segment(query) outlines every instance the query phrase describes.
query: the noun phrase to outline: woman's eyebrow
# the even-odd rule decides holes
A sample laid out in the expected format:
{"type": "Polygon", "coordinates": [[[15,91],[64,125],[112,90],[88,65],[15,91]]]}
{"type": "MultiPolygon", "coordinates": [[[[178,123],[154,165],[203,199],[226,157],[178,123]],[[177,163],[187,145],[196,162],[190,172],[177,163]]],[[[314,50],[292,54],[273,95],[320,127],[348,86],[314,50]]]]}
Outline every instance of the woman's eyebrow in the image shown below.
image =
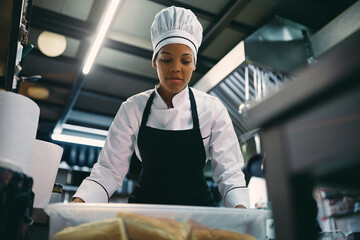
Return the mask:
{"type": "MultiPolygon", "coordinates": [[[[161,52],[161,54],[174,55],[172,53],[164,51],[165,52],[161,52]]],[[[185,53],[181,56],[191,56],[193,55],[189,53],[185,53]]]]}

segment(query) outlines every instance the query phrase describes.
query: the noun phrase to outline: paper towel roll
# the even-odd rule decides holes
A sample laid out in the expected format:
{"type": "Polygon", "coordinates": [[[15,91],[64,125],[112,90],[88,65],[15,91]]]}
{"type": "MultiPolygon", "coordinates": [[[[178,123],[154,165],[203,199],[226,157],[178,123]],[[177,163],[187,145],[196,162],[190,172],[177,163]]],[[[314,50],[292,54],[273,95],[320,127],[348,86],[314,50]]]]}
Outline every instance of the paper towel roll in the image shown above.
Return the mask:
{"type": "Polygon", "coordinates": [[[34,148],[31,167],[30,176],[34,179],[33,191],[35,195],[34,202],[34,207],[39,208],[43,208],[48,205],[58,170],[63,151],[63,148],[55,144],[48,142],[39,140],[35,140],[34,148]]]}
{"type": "Polygon", "coordinates": [[[0,91],[0,159],[7,159],[20,167],[25,174],[29,174],[31,164],[33,148],[37,130],[40,110],[36,103],[30,99],[22,95],[11,92],[0,91]]]}

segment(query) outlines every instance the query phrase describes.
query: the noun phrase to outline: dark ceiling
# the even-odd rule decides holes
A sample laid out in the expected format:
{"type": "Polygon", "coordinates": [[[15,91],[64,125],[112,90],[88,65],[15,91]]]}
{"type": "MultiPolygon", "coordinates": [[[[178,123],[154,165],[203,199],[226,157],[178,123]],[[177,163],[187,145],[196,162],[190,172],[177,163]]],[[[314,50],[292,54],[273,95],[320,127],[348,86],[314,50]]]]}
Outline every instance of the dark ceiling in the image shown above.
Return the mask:
{"type": "Polygon", "coordinates": [[[81,72],[84,60],[91,43],[99,21],[108,1],[100,0],[34,0],[31,13],[28,44],[32,44],[36,47],[21,61],[22,69],[20,75],[26,77],[37,75],[41,75],[41,79],[34,81],[25,81],[20,83],[18,87],[19,93],[30,97],[40,106],[40,118],[37,139],[49,140],[55,127],[62,128],[63,124],[70,124],[107,130],[121,103],[132,95],[151,88],[157,83],[156,72],[151,66],[151,58],[152,54],[149,29],[154,16],[162,8],[173,5],[191,9],[198,17],[204,28],[203,45],[200,47],[197,68],[190,85],[194,84],[237,44],[276,16],[282,17],[308,27],[315,31],[319,30],[357,0],[325,0],[206,0],[196,1],[186,0],[180,1],[158,0],[123,0],[116,14],[105,41],[89,74],[84,76],[81,72]],[[37,40],[40,33],[45,30],[64,35],[67,41],[66,51],[58,57],[47,57],[38,49],[37,40]],[[30,88],[48,88],[50,95],[45,98],[40,98],[30,94],[30,88]]]}

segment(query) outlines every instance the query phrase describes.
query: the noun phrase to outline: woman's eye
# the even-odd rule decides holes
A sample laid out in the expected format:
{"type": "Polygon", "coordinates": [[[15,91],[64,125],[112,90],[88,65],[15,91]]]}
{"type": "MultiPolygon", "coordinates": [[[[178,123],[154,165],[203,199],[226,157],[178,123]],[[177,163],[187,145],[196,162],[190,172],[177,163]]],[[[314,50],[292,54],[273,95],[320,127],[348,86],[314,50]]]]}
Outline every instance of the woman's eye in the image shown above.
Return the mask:
{"type": "Polygon", "coordinates": [[[192,62],[192,60],[190,59],[186,59],[182,60],[183,65],[184,64],[188,64],[192,62]]]}
{"type": "Polygon", "coordinates": [[[171,61],[170,59],[161,59],[161,61],[167,63],[171,61]]]}

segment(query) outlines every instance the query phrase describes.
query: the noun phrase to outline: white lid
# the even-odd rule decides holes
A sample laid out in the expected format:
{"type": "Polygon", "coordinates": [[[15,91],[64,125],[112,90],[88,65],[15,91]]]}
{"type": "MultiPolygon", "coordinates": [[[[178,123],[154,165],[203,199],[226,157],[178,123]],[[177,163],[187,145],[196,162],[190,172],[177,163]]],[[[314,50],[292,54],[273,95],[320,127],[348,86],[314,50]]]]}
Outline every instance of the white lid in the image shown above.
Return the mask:
{"type": "Polygon", "coordinates": [[[9,169],[16,172],[24,173],[22,168],[14,161],[8,159],[2,158],[0,158],[0,167],[9,169]]]}

